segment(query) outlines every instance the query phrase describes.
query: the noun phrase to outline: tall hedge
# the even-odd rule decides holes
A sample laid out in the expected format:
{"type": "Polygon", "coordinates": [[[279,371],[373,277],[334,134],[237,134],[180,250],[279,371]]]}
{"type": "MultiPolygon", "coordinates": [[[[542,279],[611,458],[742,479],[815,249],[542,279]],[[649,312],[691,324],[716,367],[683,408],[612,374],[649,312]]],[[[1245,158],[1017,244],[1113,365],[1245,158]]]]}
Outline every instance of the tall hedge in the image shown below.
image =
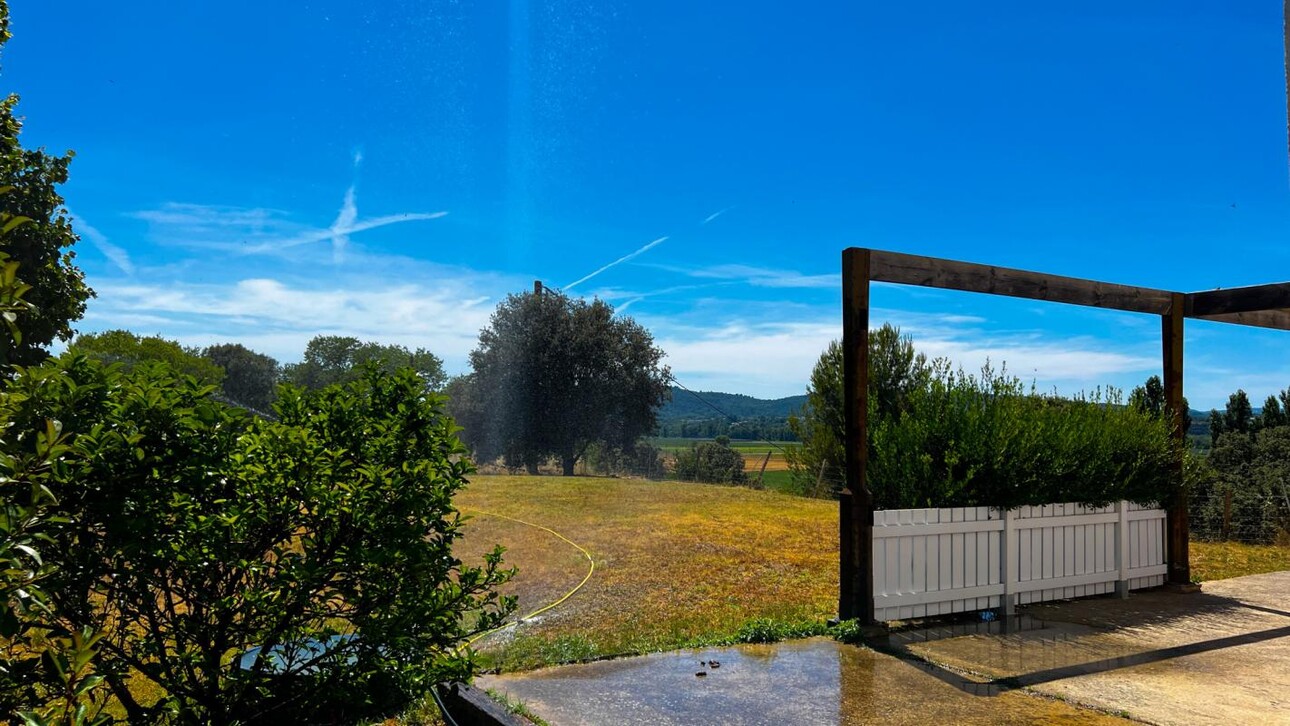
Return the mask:
{"type": "Polygon", "coordinates": [[[910,392],[908,411],[883,416],[872,404],[868,480],[878,508],[981,506],[1009,508],[1031,504],[1078,502],[1096,506],[1123,499],[1147,504],[1166,500],[1172,487],[1171,463],[1178,454],[1165,421],[1124,405],[1117,391],[1100,392],[1072,399],[1037,394],[1018,379],[985,367],[978,376],[954,370],[938,361],[925,385],[910,392]]]}

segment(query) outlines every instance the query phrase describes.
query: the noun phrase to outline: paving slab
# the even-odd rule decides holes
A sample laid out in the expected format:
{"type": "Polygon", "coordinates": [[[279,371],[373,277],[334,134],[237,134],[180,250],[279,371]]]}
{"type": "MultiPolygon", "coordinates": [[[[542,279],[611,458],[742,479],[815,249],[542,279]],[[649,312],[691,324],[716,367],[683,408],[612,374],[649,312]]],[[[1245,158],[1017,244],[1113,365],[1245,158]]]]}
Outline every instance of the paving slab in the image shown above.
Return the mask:
{"type": "Polygon", "coordinates": [[[1120,719],[1053,700],[1011,691],[991,698],[972,694],[904,660],[861,647],[841,644],[829,639],[817,638],[775,644],[689,650],[544,669],[530,672],[476,678],[476,686],[499,691],[519,700],[553,726],[584,724],[804,724],[1048,724],[1125,723],[1120,719]]]}
{"type": "Polygon", "coordinates": [[[1186,594],[1163,590],[1135,593],[1128,599],[1098,598],[1028,607],[1027,614],[1044,622],[1045,628],[1004,635],[979,634],[911,644],[909,651],[956,672],[1011,687],[1023,687],[1073,702],[1127,715],[1153,724],[1290,724],[1290,571],[1204,583],[1202,593],[1186,594]]]}

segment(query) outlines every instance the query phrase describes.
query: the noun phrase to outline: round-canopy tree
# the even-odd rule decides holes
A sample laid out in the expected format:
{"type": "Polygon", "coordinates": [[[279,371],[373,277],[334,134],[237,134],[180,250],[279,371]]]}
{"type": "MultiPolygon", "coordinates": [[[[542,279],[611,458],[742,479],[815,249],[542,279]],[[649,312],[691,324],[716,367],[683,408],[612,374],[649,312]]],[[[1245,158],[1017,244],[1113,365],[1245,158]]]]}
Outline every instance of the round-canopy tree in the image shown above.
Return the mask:
{"type": "Polygon", "coordinates": [[[564,475],[572,475],[576,463],[592,443],[601,442],[615,448],[627,448],[655,429],[657,410],[670,394],[668,368],[660,364],[664,351],[654,346],[651,334],[629,317],[615,317],[613,308],[604,301],[575,299],[550,291],[510,295],[498,307],[471,357],[473,373],[452,386],[467,404],[459,408],[469,441],[482,461],[502,456],[510,466],[523,466],[534,474],[539,463],[551,457],[559,457],[564,475]]]}
{"type": "Polygon", "coordinates": [[[274,358],[251,350],[238,343],[226,343],[207,347],[202,353],[203,357],[213,362],[225,371],[222,386],[224,395],[233,402],[257,411],[267,412],[276,398],[276,388],[280,374],[280,366],[274,358]]]}
{"type": "Polygon", "coordinates": [[[333,384],[350,382],[361,378],[365,364],[374,363],[384,371],[393,372],[404,367],[412,367],[423,380],[427,390],[439,391],[446,381],[442,360],[432,352],[422,348],[413,351],[401,345],[387,345],[375,342],[364,342],[352,336],[318,335],[309,341],[301,363],[285,365],[282,378],[289,383],[311,389],[319,389],[333,384]]]}

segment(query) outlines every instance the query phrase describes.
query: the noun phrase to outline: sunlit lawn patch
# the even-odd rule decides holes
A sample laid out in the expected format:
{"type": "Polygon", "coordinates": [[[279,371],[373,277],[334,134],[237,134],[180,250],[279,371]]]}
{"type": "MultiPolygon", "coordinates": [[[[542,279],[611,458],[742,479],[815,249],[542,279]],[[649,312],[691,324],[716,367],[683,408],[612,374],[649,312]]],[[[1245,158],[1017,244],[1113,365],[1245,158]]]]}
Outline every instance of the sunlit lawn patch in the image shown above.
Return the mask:
{"type": "Polygon", "coordinates": [[[1190,560],[1193,579],[1199,581],[1215,580],[1290,569],[1290,546],[1278,545],[1256,545],[1231,542],[1202,542],[1192,541],[1190,545],[1190,560]]]}
{"type": "MultiPolygon", "coordinates": [[[[551,527],[590,550],[598,563],[595,577],[569,601],[535,621],[479,642],[485,664],[508,670],[737,639],[745,625],[760,618],[781,624],[786,631],[815,629],[835,613],[837,593],[837,504],[742,488],[618,479],[541,477],[477,477],[457,501],[467,513],[490,511],[551,527]]],[[[529,612],[575,586],[587,570],[583,555],[543,530],[476,513],[459,548],[467,559],[496,541],[508,547],[507,561],[521,570],[510,586],[520,599],[520,613],[529,612]]]]}

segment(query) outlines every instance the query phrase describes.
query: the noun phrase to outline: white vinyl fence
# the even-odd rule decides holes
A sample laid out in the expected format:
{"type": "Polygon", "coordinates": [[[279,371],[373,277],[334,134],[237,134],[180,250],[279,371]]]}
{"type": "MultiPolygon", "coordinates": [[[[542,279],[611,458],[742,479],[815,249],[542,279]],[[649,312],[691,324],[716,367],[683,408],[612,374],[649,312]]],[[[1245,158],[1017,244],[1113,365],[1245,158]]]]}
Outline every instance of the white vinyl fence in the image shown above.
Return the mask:
{"type": "Polygon", "coordinates": [[[987,507],[889,510],[874,511],[873,550],[874,620],[884,621],[996,608],[1011,612],[1013,605],[1114,592],[1126,595],[1129,590],[1164,584],[1167,569],[1165,553],[1165,511],[1123,502],[1108,507],[1092,508],[1070,503],[1023,507],[1005,512],[987,507]]]}

